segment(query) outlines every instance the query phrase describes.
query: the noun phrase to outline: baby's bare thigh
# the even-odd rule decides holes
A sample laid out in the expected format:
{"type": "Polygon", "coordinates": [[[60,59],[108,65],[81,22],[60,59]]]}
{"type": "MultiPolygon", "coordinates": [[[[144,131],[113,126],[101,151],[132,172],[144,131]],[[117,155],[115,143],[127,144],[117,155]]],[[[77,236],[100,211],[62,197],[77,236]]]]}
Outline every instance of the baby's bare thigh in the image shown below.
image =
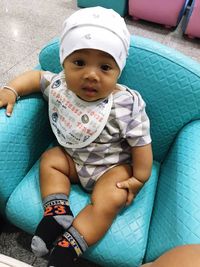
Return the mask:
{"type": "Polygon", "coordinates": [[[44,152],[41,159],[40,168],[41,172],[44,168],[44,172],[47,172],[48,167],[49,169],[54,168],[61,173],[62,173],[68,177],[72,182],[77,182],[79,181],[76,170],[75,165],[72,159],[63,148],[59,146],[55,146],[55,147],[49,149],[44,152]]]}
{"type": "Polygon", "coordinates": [[[99,201],[104,202],[105,200],[105,203],[113,198],[118,197],[126,200],[127,195],[127,191],[124,189],[120,189],[116,186],[118,182],[126,180],[132,176],[132,167],[129,165],[125,164],[123,165],[119,165],[114,167],[106,172],[99,178],[94,187],[94,189],[92,195],[92,201],[99,201]]]}
{"type": "Polygon", "coordinates": [[[132,166],[127,164],[122,164],[124,165],[118,165],[112,168],[107,171],[101,176],[97,182],[97,186],[99,184],[104,184],[104,182],[107,186],[115,184],[118,182],[123,181],[131,177],[132,175],[132,166]]]}

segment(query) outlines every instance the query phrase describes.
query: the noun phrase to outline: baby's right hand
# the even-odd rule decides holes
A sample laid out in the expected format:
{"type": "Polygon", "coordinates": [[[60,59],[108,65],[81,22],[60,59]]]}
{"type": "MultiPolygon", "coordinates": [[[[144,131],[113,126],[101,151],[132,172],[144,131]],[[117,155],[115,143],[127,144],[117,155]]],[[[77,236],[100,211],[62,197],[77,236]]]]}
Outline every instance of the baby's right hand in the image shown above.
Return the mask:
{"type": "Polygon", "coordinates": [[[16,97],[14,93],[12,91],[8,90],[5,88],[0,88],[0,108],[5,107],[6,109],[6,115],[10,117],[13,111],[14,106],[16,101],[16,97]]]}

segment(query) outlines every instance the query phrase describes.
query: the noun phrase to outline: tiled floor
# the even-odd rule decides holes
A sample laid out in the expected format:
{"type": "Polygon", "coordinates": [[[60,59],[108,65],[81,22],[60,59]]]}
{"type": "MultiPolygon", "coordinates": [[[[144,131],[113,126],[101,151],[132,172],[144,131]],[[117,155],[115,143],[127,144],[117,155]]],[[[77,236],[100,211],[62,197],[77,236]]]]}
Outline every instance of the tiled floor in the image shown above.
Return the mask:
{"type": "Polygon", "coordinates": [[[42,47],[50,40],[54,37],[59,35],[62,24],[65,18],[76,9],[75,1],[67,0],[61,0],[57,1],[53,0],[44,0],[46,1],[34,0],[29,1],[27,0],[0,0],[0,38],[1,48],[0,59],[0,84],[4,83],[15,75],[25,70],[33,68],[37,64],[38,54],[42,47]]]}
{"type": "MultiPolygon", "coordinates": [[[[0,86],[16,75],[26,70],[32,69],[38,62],[38,55],[42,47],[53,38],[59,35],[62,23],[66,17],[74,12],[77,8],[75,0],[47,0],[43,1],[39,0],[0,0],[0,86]]],[[[152,23],[141,21],[134,21],[129,18],[126,19],[130,33],[153,39],[170,47],[174,48],[200,62],[200,40],[191,40],[183,37],[181,29],[182,21],[178,28],[174,30],[165,29],[164,27],[152,23]]],[[[39,260],[34,257],[30,250],[30,244],[31,236],[8,224],[4,226],[2,234],[0,236],[0,252],[18,259],[38,267],[46,266],[46,260],[39,260]]],[[[78,266],[93,266],[90,264],[82,263],[78,266]]]]}

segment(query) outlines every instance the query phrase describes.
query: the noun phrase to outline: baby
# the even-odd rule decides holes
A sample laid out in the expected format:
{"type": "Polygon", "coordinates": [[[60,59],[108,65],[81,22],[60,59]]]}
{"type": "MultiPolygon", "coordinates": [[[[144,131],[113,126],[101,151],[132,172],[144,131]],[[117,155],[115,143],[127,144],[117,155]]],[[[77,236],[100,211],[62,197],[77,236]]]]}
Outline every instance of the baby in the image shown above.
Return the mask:
{"type": "Polygon", "coordinates": [[[75,259],[83,254],[89,246],[93,245],[102,238],[111,225],[118,212],[126,205],[130,204],[151,174],[152,162],[152,154],[149,119],[145,111],[145,104],[140,94],[135,91],[117,83],[119,77],[126,63],[130,42],[130,36],[123,18],[113,10],[100,7],[82,9],[76,12],[65,21],[60,41],[60,60],[64,70],[58,74],[36,70],[27,72],[14,79],[0,91],[0,107],[5,106],[7,115],[11,116],[16,99],[20,96],[41,91],[49,104],[49,118],[52,129],[59,144],[48,150],[42,155],[40,163],[40,183],[41,193],[44,209],[44,216],[38,226],[32,241],[32,250],[38,257],[50,253],[48,266],[62,267],[67,266],[73,266],[75,259]],[[84,208],[75,218],[70,208],[68,199],[70,192],[70,183],[80,183],[85,190],[91,192],[91,203],[84,208]]]}

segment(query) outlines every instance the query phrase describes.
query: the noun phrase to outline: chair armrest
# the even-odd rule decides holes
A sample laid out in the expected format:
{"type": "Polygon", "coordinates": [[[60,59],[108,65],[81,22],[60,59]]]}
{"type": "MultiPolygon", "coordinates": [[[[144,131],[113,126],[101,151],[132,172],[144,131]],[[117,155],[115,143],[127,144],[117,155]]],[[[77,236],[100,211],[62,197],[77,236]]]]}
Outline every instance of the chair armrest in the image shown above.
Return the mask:
{"type": "Polygon", "coordinates": [[[51,141],[53,137],[49,124],[48,118],[47,105],[40,94],[34,94],[30,96],[22,98],[16,103],[13,114],[10,118],[5,115],[5,109],[0,109],[0,146],[1,150],[0,157],[0,213],[4,213],[5,206],[8,199],[14,189],[23,178],[51,141]]]}
{"type": "Polygon", "coordinates": [[[178,245],[200,243],[200,179],[200,120],[197,120],[190,123],[184,127],[177,137],[175,142],[168,154],[161,168],[155,201],[153,214],[150,229],[148,245],[146,257],[146,261],[152,261],[166,251],[178,245]]]}

